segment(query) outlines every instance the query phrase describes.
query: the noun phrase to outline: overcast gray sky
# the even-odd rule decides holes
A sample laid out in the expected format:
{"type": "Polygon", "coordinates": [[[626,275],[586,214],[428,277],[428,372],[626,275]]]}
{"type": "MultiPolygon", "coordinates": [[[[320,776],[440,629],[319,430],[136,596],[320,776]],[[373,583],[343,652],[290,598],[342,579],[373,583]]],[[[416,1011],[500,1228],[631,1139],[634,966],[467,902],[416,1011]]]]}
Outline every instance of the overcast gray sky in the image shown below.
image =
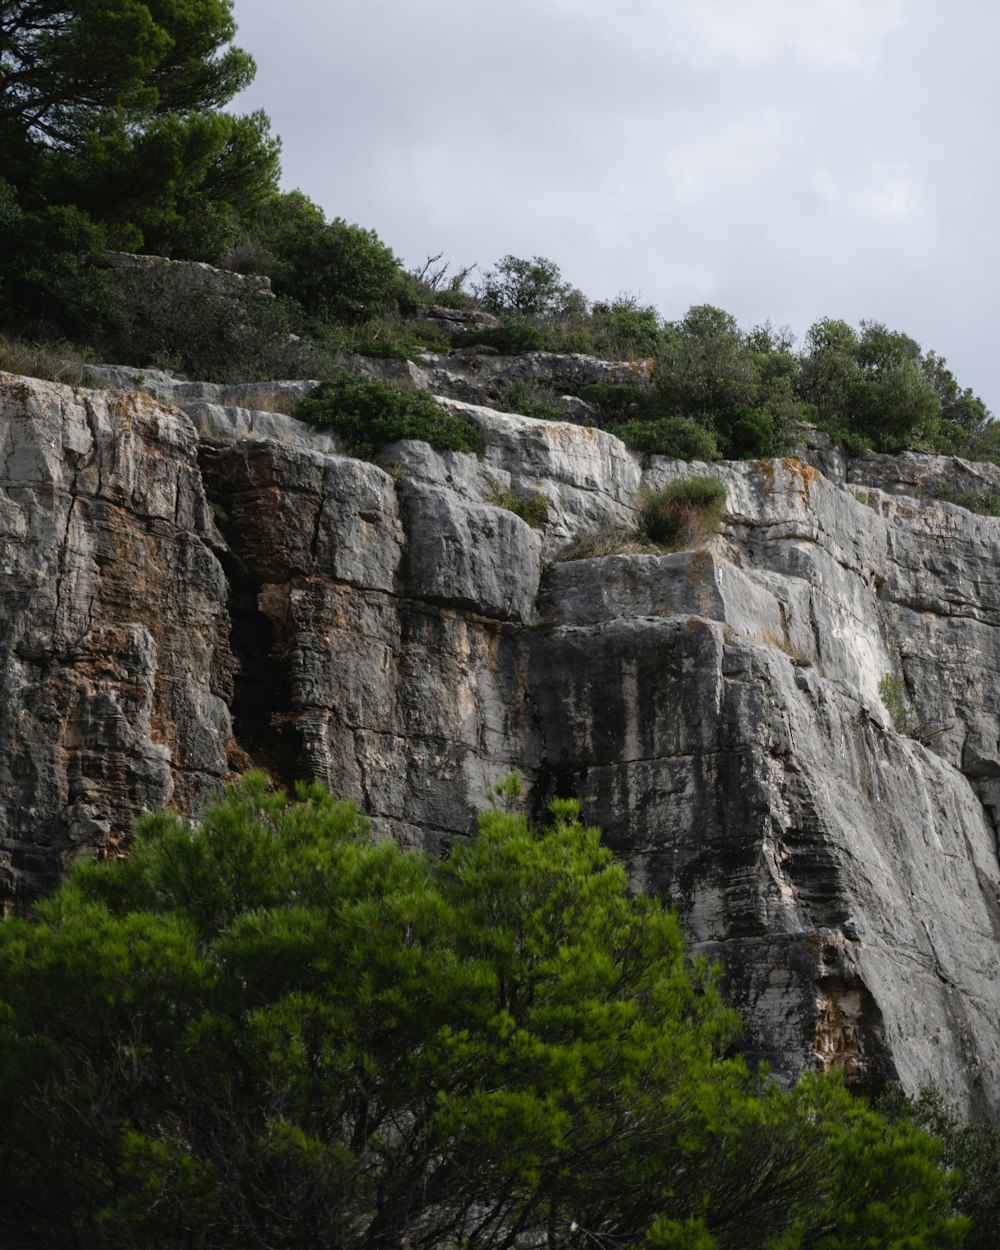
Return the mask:
{"type": "Polygon", "coordinates": [[[591,300],[633,291],[673,320],[694,303],[717,303],[747,327],[769,319],[802,335],[821,316],[879,319],[946,357],[962,386],[971,386],[1000,416],[1000,356],[997,351],[997,232],[1000,6],[983,0],[588,0],[235,0],[238,42],[257,58],[257,80],[235,106],[266,109],[283,143],[283,186],[300,188],[328,213],[373,228],[411,268],[439,250],[456,265],[489,266],[506,253],[549,256],[591,300]]]}

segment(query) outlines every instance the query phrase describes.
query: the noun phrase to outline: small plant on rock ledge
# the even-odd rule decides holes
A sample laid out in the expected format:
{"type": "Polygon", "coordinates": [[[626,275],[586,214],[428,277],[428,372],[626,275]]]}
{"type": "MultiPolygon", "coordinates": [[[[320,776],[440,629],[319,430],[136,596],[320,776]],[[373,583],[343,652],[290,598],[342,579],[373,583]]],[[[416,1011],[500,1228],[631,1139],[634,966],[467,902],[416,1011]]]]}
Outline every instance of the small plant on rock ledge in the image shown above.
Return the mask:
{"type": "Polygon", "coordinates": [[[940,737],[947,731],[948,725],[937,725],[924,721],[906,697],[902,679],[891,674],[886,674],[879,683],[878,688],[880,696],[897,733],[909,736],[924,745],[928,745],[940,737]]]}
{"type": "Polygon", "coordinates": [[[492,482],[493,490],[486,497],[487,502],[512,512],[533,528],[540,528],[548,518],[548,501],[540,492],[533,491],[526,495],[519,495],[508,487],[501,487],[498,483],[492,482]]]}

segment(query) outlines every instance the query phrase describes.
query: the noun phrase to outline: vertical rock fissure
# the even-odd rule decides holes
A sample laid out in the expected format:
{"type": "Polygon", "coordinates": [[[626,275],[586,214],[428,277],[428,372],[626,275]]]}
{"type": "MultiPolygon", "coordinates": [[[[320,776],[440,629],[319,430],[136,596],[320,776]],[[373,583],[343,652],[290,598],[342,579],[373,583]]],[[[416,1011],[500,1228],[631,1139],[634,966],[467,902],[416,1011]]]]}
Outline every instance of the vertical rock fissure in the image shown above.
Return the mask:
{"type": "Polygon", "coordinates": [[[228,554],[221,557],[229,588],[230,646],[235,669],[231,707],[233,734],[242,766],[262,768],[282,785],[289,786],[301,777],[302,736],[292,715],[292,691],[286,662],[280,652],[280,642],[273,622],[261,608],[259,598],[261,587],[240,568],[238,561],[228,554]]]}

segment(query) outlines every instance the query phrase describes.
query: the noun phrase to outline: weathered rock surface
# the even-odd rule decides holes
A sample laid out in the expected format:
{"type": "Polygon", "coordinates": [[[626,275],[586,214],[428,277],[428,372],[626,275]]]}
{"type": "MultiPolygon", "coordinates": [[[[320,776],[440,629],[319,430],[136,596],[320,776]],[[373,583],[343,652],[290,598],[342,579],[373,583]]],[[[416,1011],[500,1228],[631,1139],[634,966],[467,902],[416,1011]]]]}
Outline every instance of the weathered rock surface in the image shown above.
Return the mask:
{"type": "Polygon", "coordinates": [[[862,1089],[897,1076],[910,1090],[931,1079],[963,1107],[1000,1114],[1000,709],[1000,522],[899,492],[949,468],[918,461],[876,466],[846,485],[794,460],[714,465],[729,495],[722,533],[698,551],[559,562],[553,558],[576,532],[634,523],[636,492],[705,468],[657,459],[649,468],[603,431],[498,413],[463,396],[450,399],[484,434],[481,458],[402,442],[385,453],[393,474],[337,453],[336,441],[267,408],[289,392],[205,387],[142,374],[142,385],[164,400],[0,377],[0,569],[4,700],[0,723],[0,865],[12,900],[47,887],[72,854],[117,846],[137,812],[168,800],[195,814],[230,771],[261,763],[281,781],[315,776],[363,803],[379,831],[431,849],[468,832],[485,786],[517,767],[536,815],[553,794],[578,793],[639,886],[670,898],[685,919],[692,947],[724,960],[731,996],[747,1018],[749,1048],[783,1073],[837,1065],[862,1089]],[[878,691],[887,672],[901,677],[931,745],[896,733],[878,691]],[[549,517],[537,531],[496,503],[504,491],[545,496],[549,517]]]}
{"type": "Polygon", "coordinates": [[[198,471],[196,434],[188,418],[139,394],[80,391],[0,374],[0,667],[4,687],[0,723],[0,878],[8,894],[50,886],[69,858],[96,845],[114,848],[141,810],[172,801],[185,808],[203,801],[226,775],[232,665],[229,651],[226,579],[214,550],[221,545],[198,471]]]}

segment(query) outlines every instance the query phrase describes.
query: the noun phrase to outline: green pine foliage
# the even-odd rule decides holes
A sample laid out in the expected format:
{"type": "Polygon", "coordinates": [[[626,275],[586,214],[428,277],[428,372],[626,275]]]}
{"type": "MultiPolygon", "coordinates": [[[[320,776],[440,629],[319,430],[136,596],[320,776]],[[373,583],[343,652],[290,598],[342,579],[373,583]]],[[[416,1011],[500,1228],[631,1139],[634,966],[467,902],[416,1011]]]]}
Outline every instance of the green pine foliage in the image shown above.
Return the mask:
{"type": "Polygon", "coordinates": [[[887,1090],[877,1102],[877,1111],[894,1123],[904,1122],[934,1135],[941,1143],[941,1163],[957,1174],[956,1205],[971,1222],[965,1244],[976,1250],[1000,1250],[1000,1128],[982,1119],[961,1120],[947,1104],[938,1090],[928,1085],[915,1097],[907,1097],[897,1086],[887,1090]]]}
{"type": "Polygon", "coordinates": [[[9,0],[0,11],[0,47],[3,53],[3,89],[0,93],[0,169],[28,213],[49,205],[71,205],[110,229],[116,245],[201,257],[233,238],[248,215],[276,187],[279,148],[262,113],[237,118],[221,109],[253,79],[253,59],[230,43],[235,33],[231,0],[118,0],[61,6],[50,0],[9,0]]]}
{"type": "Polygon", "coordinates": [[[372,1250],[403,1243],[420,1250],[487,1247],[544,1237],[548,1248],[651,1245],[690,1250],[934,1250],[959,1245],[963,1229],[932,1137],[908,1124],[892,1126],[831,1082],[812,1077],[788,1094],[727,1055],[740,1021],[720,1000],[717,969],[684,960],[678,922],[656,899],[635,896],[573,801],[556,801],[542,831],[514,812],[518,789],[508,778],[474,836],[442,860],[371,840],[355,809],[316,786],[299,788],[296,802],[252,774],[195,829],[168,812],[144,819],[128,860],[81,863],[31,917],[0,922],[0,1190],[0,1241],[11,1246],[233,1248],[251,1245],[372,1250]]]}

